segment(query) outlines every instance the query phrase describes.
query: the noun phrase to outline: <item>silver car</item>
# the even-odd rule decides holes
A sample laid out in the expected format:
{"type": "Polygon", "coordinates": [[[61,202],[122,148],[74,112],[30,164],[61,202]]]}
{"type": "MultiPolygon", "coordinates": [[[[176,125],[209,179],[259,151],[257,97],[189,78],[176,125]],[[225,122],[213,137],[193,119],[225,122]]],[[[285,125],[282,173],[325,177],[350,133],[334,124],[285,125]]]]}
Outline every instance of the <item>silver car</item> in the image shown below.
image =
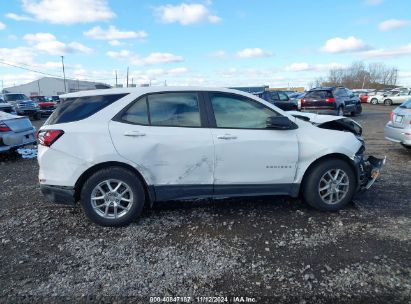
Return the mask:
{"type": "Polygon", "coordinates": [[[4,112],[0,112],[0,152],[6,152],[10,150],[14,150],[20,147],[36,143],[35,128],[32,124],[29,118],[16,115],[4,112]]]}
{"type": "Polygon", "coordinates": [[[401,144],[408,149],[411,149],[411,99],[408,100],[392,111],[390,117],[390,121],[386,125],[384,130],[385,132],[385,138],[391,141],[396,142],[401,144]]]}

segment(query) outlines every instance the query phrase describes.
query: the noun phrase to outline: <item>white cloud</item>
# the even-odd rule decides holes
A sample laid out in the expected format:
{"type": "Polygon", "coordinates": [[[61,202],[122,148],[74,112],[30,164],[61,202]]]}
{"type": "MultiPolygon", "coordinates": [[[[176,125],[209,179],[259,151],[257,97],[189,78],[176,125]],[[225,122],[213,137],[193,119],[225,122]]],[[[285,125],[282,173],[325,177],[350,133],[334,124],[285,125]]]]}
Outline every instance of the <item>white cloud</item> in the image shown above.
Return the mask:
{"type": "Polygon", "coordinates": [[[182,3],[178,5],[165,5],[155,8],[155,14],[160,21],[166,23],[173,23],[177,22],[182,25],[186,25],[198,23],[202,22],[217,23],[221,22],[221,18],[217,16],[212,14],[206,6],[202,4],[190,4],[182,3]]]}
{"type": "Polygon", "coordinates": [[[125,43],[123,43],[118,40],[112,40],[108,42],[110,43],[109,44],[113,46],[120,46],[124,44],[125,43]]]}
{"type": "Polygon", "coordinates": [[[88,54],[92,52],[92,50],[80,43],[76,42],[71,42],[67,44],[57,40],[55,36],[49,33],[37,33],[35,34],[27,34],[22,38],[25,40],[37,50],[48,54],[55,55],[63,55],[68,53],[72,53],[79,52],[88,54]]]}
{"type": "MultiPolygon", "coordinates": [[[[106,0],[72,0],[68,1],[56,0],[22,0],[24,10],[38,20],[49,22],[55,24],[67,24],[84,23],[110,20],[116,16],[109,7],[106,0]]],[[[23,18],[14,14],[16,18],[23,18]]]]}
{"type": "Polygon", "coordinates": [[[388,31],[394,29],[401,28],[407,26],[411,23],[409,20],[390,19],[382,22],[378,26],[380,30],[384,31],[388,31]]]}
{"type": "Polygon", "coordinates": [[[384,0],[366,0],[363,2],[367,5],[372,6],[376,6],[381,4],[384,0]]]}
{"type": "Polygon", "coordinates": [[[259,48],[246,48],[242,50],[237,52],[237,57],[242,58],[248,58],[263,57],[267,57],[272,56],[272,53],[267,51],[265,51],[259,48]]]}
{"type": "Polygon", "coordinates": [[[210,57],[223,59],[227,57],[227,53],[224,51],[220,50],[220,51],[213,52],[209,54],[210,57]]]}
{"type": "Polygon", "coordinates": [[[297,72],[303,71],[306,71],[311,70],[311,66],[308,63],[304,62],[296,62],[298,63],[293,63],[285,68],[287,72],[288,71],[297,72]]]}
{"type": "Polygon", "coordinates": [[[14,13],[8,13],[4,16],[6,17],[13,20],[18,21],[34,21],[34,19],[30,17],[22,15],[18,15],[14,13]]]}
{"type": "Polygon", "coordinates": [[[100,40],[115,40],[135,38],[139,39],[143,39],[147,37],[148,35],[146,32],[142,31],[123,31],[119,30],[114,26],[109,26],[109,28],[105,30],[103,29],[99,26],[96,26],[91,29],[83,33],[86,37],[93,39],[100,40]]]}
{"type": "Polygon", "coordinates": [[[401,47],[388,49],[381,49],[371,50],[364,53],[365,58],[385,58],[403,56],[407,56],[411,55],[411,43],[409,44],[401,47]]]}
{"type": "Polygon", "coordinates": [[[289,64],[291,65],[285,67],[285,71],[291,72],[295,72],[316,71],[325,71],[336,68],[342,68],[345,66],[344,65],[337,63],[333,62],[326,64],[310,64],[306,62],[296,62],[296,63],[289,64]]]}
{"type": "Polygon", "coordinates": [[[0,58],[4,61],[13,64],[30,64],[33,62],[34,54],[33,56],[33,51],[31,48],[25,47],[19,47],[15,48],[0,48],[0,58]]]}
{"type": "Polygon", "coordinates": [[[6,28],[6,25],[4,23],[0,22],[0,30],[2,30],[6,28]]]}
{"type": "Polygon", "coordinates": [[[365,44],[362,40],[357,38],[353,36],[351,36],[346,38],[337,37],[327,40],[326,44],[320,49],[324,52],[333,53],[335,53],[354,52],[367,50],[371,48],[365,44]]]}
{"type": "Polygon", "coordinates": [[[178,56],[170,53],[164,53],[156,52],[152,53],[145,57],[142,57],[127,50],[122,50],[118,52],[114,51],[110,51],[106,53],[110,57],[120,59],[125,59],[129,60],[131,64],[136,65],[152,65],[164,63],[180,62],[185,60],[182,56],[178,56]]]}

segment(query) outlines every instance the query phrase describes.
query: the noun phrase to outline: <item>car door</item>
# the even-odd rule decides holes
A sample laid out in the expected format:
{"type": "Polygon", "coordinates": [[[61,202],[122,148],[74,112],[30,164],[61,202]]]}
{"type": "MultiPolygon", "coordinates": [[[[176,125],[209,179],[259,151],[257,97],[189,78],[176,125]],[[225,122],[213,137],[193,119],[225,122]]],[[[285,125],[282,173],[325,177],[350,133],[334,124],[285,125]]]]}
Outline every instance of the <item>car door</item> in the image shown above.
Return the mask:
{"type": "Polygon", "coordinates": [[[198,92],[169,92],[163,93],[151,94],[141,97],[120,113],[110,122],[109,129],[115,148],[121,156],[133,162],[155,188],[157,200],[196,196],[212,193],[214,158],[214,149],[211,131],[203,127],[205,118],[198,92]]]}
{"type": "Polygon", "coordinates": [[[298,143],[296,130],[280,130],[266,129],[266,122],[268,117],[281,115],[268,107],[253,99],[241,95],[217,92],[209,92],[208,104],[211,115],[210,123],[213,128],[211,129],[215,148],[214,191],[215,195],[234,195],[245,192],[259,194],[266,193],[289,194],[295,176],[298,157],[298,143]]]}

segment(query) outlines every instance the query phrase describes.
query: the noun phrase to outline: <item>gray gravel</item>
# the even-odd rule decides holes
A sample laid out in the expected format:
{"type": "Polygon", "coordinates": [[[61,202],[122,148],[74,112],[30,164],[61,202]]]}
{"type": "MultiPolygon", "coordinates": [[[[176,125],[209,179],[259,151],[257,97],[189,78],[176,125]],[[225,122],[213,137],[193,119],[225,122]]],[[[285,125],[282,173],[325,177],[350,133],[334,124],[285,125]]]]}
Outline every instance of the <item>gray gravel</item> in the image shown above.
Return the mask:
{"type": "Polygon", "coordinates": [[[388,160],[382,176],[370,191],[357,196],[349,207],[336,213],[325,213],[310,209],[299,200],[279,197],[218,200],[214,201],[168,202],[157,205],[151,210],[145,210],[141,219],[128,227],[116,229],[98,227],[88,222],[80,208],[68,208],[47,203],[39,193],[37,181],[37,164],[35,159],[24,159],[17,155],[3,155],[0,159],[0,302],[133,302],[149,302],[149,296],[241,296],[256,297],[256,302],[313,303],[411,303],[411,181],[411,153],[400,146],[383,139],[383,126],[387,119],[390,107],[365,105],[364,114],[357,119],[364,127],[368,153],[378,156],[387,155],[388,160]]]}

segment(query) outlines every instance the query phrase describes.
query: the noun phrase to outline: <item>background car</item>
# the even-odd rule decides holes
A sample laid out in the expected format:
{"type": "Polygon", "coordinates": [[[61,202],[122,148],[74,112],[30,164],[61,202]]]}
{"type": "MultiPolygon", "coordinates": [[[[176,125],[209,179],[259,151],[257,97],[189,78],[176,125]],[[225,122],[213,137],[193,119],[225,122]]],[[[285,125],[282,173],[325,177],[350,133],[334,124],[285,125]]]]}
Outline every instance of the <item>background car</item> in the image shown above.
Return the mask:
{"type": "Polygon", "coordinates": [[[403,92],[395,93],[394,93],[388,96],[383,99],[383,104],[389,106],[395,104],[401,104],[407,100],[411,98],[411,91],[401,91],[403,92]]]}
{"type": "Polygon", "coordinates": [[[0,152],[5,152],[16,149],[23,146],[28,145],[35,144],[36,142],[35,129],[32,124],[30,120],[26,117],[18,116],[10,113],[0,112],[0,152]]]}
{"type": "Polygon", "coordinates": [[[0,97],[0,111],[8,113],[16,112],[15,111],[12,105],[11,104],[0,97]]]}
{"type": "Polygon", "coordinates": [[[31,96],[30,99],[37,103],[40,109],[41,115],[50,115],[56,108],[56,102],[52,101],[48,98],[45,96],[31,96]]]}
{"type": "Polygon", "coordinates": [[[276,106],[285,111],[298,110],[298,101],[294,99],[292,99],[283,91],[266,91],[261,94],[261,98],[271,103],[276,106]]]}
{"type": "Polygon", "coordinates": [[[301,111],[321,114],[325,114],[342,116],[346,114],[356,115],[362,113],[362,107],[358,97],[356,96],[350,91],[344,87],[320,87],[309,90],[301,100],[301,111]]]}
{"type": "Polygon", "coordinates": [[[411,149],[411,98],[405,102],[395,109],[390,113],[390,121],[386,125],[384,130],[385,138],[391,141],[396,142],[401,144],[408,149],[411,149]]]}
{"type": "Polygon", "coordinates": [[[33,101],[29,99],[26,95],[17,93],[8,93],[4,94],[0,94],[0,98],[10,103],[14,108],[17,114],[20,115],[32,117],[32,118],[37,120],[41,119],[40,107],[33,101]]]}

